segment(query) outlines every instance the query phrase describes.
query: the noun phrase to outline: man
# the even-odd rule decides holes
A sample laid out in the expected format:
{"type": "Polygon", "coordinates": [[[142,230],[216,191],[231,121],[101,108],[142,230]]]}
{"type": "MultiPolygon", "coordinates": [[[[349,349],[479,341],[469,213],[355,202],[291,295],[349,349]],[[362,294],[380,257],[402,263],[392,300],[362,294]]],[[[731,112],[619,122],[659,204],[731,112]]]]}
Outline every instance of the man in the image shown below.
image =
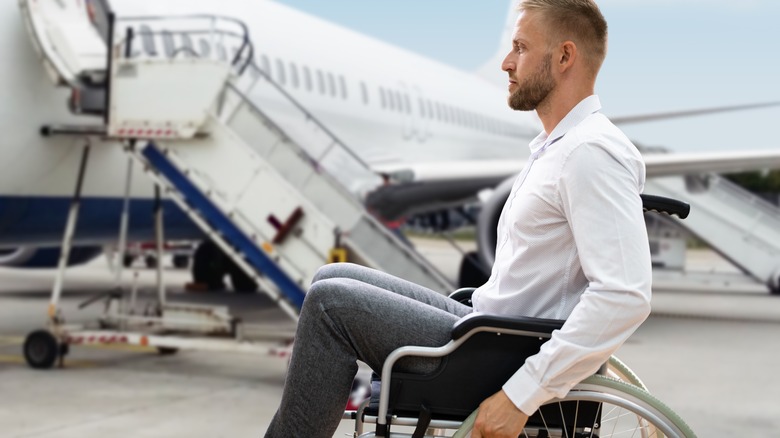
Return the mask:
{"type": "MultiPolygon", "coordinates": [[[[606,52],[608,26],[593,0],[523,0],[513,39],[513,48],[501,67],[509,74],[509,106],[520,111],[536,110],[545,129],[531,144],[532,156],[515,183],[499,220],[496,259],[489,281],[473,293],[474,312],[566,319],[566,323],[499,391],[481,404],[472,437],[518,437],[529,417],[547,400],[565,395],[576,383],[595,372],[649,314],[651,263],[640,198],[645,176],[642,158],[629,140],[600,113],[600,102],[594,94],[595,81],[606,52]]],[[[352,265],[329,265],[317,274],[302,309],[295,348],[282,401],[266,437],[329,437],[337,427],[359,359],[378,371],[389,352],[403,345],[439,346],[448,341],[452,324],[472,310],[417,285],[372,270],[352,265]]],[[[404,361],[407,371],[428,371],[438,363],[429,358],[404,361]]]]}

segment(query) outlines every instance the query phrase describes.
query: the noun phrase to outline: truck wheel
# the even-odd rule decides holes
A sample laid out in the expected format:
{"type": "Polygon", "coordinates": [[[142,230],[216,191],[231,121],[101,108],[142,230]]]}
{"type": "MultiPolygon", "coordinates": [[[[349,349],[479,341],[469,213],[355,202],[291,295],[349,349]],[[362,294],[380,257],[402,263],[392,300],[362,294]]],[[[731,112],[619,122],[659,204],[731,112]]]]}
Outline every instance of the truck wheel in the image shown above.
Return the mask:
{"type": "Polygon", "coordinates": [[[26,362],[31,368],[38,369],[48,369],[52,367],[56,361],[61,351],[58,340],[47,330],[38,330],[29,334],[24,342],[23,351],[26,362]]]}
{"type": "Polygon", "coordinates": [[[239,267],[231,261],[229,270],[230,280],[234,291],[238,293],[252,293],[258,291],[258,286],[256,282],[239,267]]]}
{"type": "Polygon", "coordinates": [[[209,290],[225,290],[225,285],[223,280],[227,270],[225,266],[225,257],[221,250],[212,241],[204,241],[198,245],[193,257],[192,270],[193,282],[207,285],[209,290]]]}
{"type": "Polygon", "coordinates": [[[162,356],[166,356],[173,355],[177,353],[179,349],[178,348],[166,347],[157,347],[158,354],[162,356]]]}
{"type": "Polygon", "coordinates": [[[174,267],[178,269],[184,269],[188,268],[190,263],[190,259],[189,256],[185,255],[174,255],[172,261],[174,267]]]}

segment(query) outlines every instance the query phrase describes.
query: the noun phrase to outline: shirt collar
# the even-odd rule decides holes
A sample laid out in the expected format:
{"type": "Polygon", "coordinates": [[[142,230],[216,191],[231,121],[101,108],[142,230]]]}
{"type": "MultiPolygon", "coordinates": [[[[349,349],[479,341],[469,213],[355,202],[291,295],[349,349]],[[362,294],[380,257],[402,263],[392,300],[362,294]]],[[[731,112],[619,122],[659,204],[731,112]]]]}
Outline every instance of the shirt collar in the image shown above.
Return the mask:
{"type": "Polygon", "coordinates": [[[591,95],[580,102],[559,122],[550,135],[543,131],[530,143],[531,152],[535,154],[541,153],[541,151],[564,136],[570,130],[575,127],[591,115],[601,110],[601,105],[600,100],[597,95],[591,95]]]}

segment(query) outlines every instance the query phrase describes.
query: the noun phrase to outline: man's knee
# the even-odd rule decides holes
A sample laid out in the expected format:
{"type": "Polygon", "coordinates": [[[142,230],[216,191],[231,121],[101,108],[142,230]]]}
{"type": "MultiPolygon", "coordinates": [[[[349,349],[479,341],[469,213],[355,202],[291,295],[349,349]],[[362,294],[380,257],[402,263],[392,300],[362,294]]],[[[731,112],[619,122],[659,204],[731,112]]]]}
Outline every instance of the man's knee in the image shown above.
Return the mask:
{"type": "Polygon", "coordinates": [[[357,272],[360,268],[359,266],[351,263],[332,263],[324,265],[318,269],[312,280],[312,284],[328,279],[339,278],[355,278],[357,272]]]}
{"type": "Polygon", "coordinates": [[[304,306],[316,306],[322,309],[330,308],[335,302],[342,302],[349,299],[349,295],[353,295],[354,284],[354,280],[337,277],[335,278],[322,278],[312,283],[306,295],[304,302],[304,306]]]}

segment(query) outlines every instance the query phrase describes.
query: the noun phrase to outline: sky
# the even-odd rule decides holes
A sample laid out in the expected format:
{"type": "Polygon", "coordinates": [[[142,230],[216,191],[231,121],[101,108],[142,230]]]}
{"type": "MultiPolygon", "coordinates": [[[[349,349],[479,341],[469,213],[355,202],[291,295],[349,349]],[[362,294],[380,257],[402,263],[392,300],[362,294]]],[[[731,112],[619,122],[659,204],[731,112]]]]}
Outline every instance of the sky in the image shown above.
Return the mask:
{"type": "MultiPolygon", "coordinates": [[[[600,75],[596,91],[608,116],[621,116],[743,104],[780,101],[780,0],[602,0],[597,1],[610,26],[609,54],[600,75]]],[[[487,62],[501,48],[509,48],[509,42],[499,42],[511,0],[275,0],[281,3],[467,71],[474,71],[487,62]]],[[[661,146],[680,152],[774,149],[780,147],[780,138],[772,134],[780,120],[780,107],[741,112],[620,126],[635,142],[648,146],[661,146]]]]}

